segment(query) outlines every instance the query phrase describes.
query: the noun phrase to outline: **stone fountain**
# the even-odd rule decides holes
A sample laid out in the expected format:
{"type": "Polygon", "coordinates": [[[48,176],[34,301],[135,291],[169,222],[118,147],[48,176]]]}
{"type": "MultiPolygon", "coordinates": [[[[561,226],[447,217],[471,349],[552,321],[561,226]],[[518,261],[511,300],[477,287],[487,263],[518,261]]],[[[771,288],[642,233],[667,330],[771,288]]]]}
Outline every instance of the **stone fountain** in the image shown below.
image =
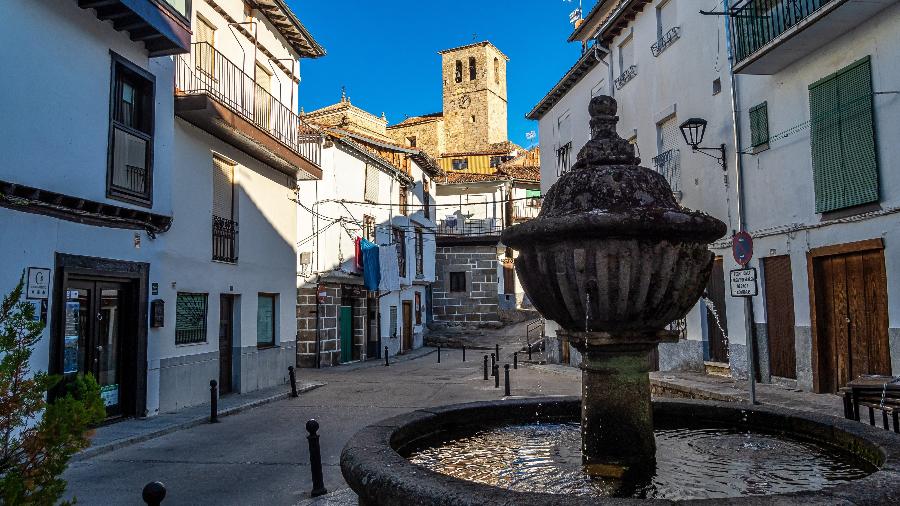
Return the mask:
{"type": "Polygon", "coordinates": [[[596,96],[589,104],[592,139],[579,151],[576,163],[547,192],[538,218],[504,231],[502,242],[520,252],[515,264],[521,284],[539,312],[562,327],[558,335],[582,353],[582,418],[583,462],[598,474],[618,474],[631,467],[652,465],[655,453],[649,379],[650,353],[660,343],[677,341],[675,333],[664,330],[669,323],[684,316],[698,300],[708,280],[714,257],[706,245],[726,234],[726,224],[706,214],[680,208],[664,176],[640,165],[632,144],[616,134],[616,101],[610,96],[596,96]]]}
{"type": "Polygon", "coordinates": [[[426,504],[437,505],[478,505],[491,504],[546,505],[630,504],[650,497],[658,505],[685,500],[695,503],[764,504],[900,504],[900,438],[866,425],[829,416],[778,408],[706,401],[650,399],[649,356],[658,344],[677,340],[665,327],[685,315],[697,301],[710,275],[713,258],[707,244],[726,234],[726,225],[707,214],[680,208],[663,176],[639,165],[633,146],[616,134],[616,101],[601,95],[589,103],[592,138],[579,153],[576,164],[549,189],[538,218],[505,230],[502,241],[519,252],[515,269],[535,308],[562,327],[558,334],[582,353],[582,398],[507,399],[417,410],[372,424],[351,438],[341,454],[341,471],[362,505],[426,504]],[[580,420],[580,442],[569,437],[573,420],[580,420]]]}

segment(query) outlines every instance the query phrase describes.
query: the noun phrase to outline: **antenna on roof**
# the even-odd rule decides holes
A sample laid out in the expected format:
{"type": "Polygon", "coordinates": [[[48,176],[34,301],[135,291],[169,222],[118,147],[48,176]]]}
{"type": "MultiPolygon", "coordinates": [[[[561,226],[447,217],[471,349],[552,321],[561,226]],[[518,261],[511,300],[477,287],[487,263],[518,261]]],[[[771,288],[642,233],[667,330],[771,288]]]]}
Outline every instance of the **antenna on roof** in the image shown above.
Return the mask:
{"type": "Polygon", "coordinates": [[[346,102],[347,100],[346,91],[346,87],[342,85],[341,88],[341,102],[346,102]]]}
{"type": "MultiPolygon", "coordinates": [[[[575,9],[569,14],[569,20],[570,24],[572,24],[577,28],[582,20],[582,4],[581,0],[579,0],[579,6],[575,9]]],[[[565,0],[569,3],[573,0],[565,0]]]]}

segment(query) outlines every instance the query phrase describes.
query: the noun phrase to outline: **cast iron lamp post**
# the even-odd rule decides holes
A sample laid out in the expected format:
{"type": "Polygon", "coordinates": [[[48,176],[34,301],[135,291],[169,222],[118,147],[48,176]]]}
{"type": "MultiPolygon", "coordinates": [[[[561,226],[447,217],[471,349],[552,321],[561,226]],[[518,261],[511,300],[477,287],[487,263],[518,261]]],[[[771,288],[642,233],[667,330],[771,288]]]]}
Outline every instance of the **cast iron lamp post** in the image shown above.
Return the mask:
{"type": "Polygon", "coordinates": [[[680,125],[680,129],[687,144],[691,146],[692,150],[717,159],[723,170],[727,170],[726,146],[724,143],[715,148],[699,147],[703,140],[707,124],[707,120],[700,118],[691,118],[680,125]],[[710,154],[706,151],[718,152],[719,155],[710,154]]]}

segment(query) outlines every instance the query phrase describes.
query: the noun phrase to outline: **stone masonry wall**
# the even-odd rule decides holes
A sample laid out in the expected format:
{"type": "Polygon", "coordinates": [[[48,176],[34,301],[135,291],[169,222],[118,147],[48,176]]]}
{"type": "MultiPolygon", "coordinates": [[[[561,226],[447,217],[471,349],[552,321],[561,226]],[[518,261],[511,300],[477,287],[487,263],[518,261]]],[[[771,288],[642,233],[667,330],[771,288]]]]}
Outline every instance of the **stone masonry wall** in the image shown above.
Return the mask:
{"type": "Polygon", "coordinates": [[[433,286],[432,304],[435,323],[479,326],[486,323],[499,323],[498,304],[497,251],[496,245],[482,246],[473,246],[440,246],[436,248],[436,280],[433,286]],[[466,292],[450,292],[450,272],[464,272],[466,279],[466,292]]]}
{"type": "MultiPolygon", "coordinates": [[[[339,315],[342,298],[342,289],[340,284],[321,284],[321,291],[325,292],[324,301],[318,305],[320,348],[320,365],[324,367],[339,365],[341,361],[341,348],[339,315]]],[[[316,367],[316,285],[298,288],[297,309],[297,358],[296,363],[298,367],[316,367]]],[[[361,289],[361,295],[353,297],[353,360],[366,359],[366,291],[361,289]]]]}

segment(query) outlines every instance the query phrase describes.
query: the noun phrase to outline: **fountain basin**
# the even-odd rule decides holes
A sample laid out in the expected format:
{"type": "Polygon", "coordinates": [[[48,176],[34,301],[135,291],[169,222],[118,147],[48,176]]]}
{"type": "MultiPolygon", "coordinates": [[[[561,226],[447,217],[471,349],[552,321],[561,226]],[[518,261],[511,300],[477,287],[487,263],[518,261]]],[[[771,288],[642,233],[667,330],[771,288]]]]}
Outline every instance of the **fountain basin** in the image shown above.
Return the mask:
{"type": "MultiPolygon", "coordinates": [[[[341,455],[341,468],[346,481],[359,497],[362,505],[424,504],[453,505],[515,504],[520,505],[553,504],[671,504],[679,501],[587,497],[510,490],[465,480],[433,471],[408,461],[407,454],[438,437],[445,439],[471,432],[476,422],[478,427],[512,425],[536,422],[547,423],[573,422],[579,419],[581,404],[576,397],[552,397],[473,403],[420,410],[379,422],[362,430],[350,440],[341,455]]],[[[793,492],[784,494],[735,497],[728,500],[729,504],[836,504],[897,504],[900,499],[900,439],[888,432],[859,423],[818,414],[771,407],[750,407],[732,403],[686,400],[658,400],[653,402],[653,417],[657,424],[670,425],[690,421],[692,426],[698,423],[783,434],[849,453],[878,468],[863,478],[828,488],[793,492]]],[[[720,499],[692,499],[691,503],[722,504],[720,499]]]]}

